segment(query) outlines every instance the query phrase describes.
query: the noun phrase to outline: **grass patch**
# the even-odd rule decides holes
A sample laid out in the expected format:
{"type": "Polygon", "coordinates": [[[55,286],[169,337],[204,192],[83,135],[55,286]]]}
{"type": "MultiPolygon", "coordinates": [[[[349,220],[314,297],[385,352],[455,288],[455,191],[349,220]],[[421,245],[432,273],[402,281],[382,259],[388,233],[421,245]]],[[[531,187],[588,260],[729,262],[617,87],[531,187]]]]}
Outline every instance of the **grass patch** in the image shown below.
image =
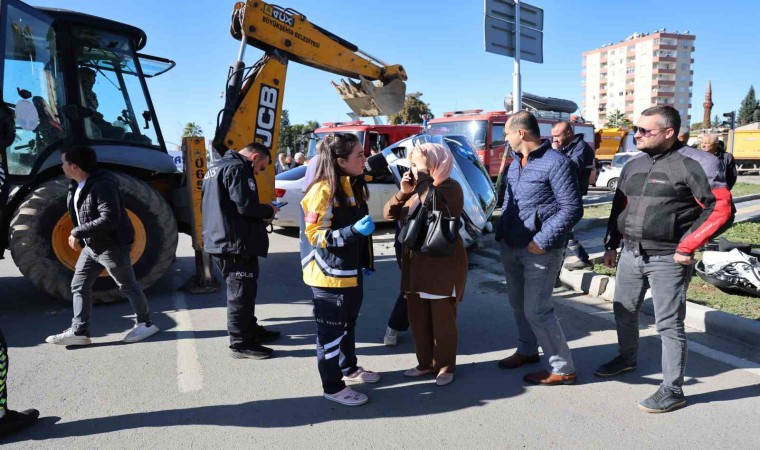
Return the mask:
{"type": "Polygon", "coordinates": [[[756,194],[760,193],[760,184],[746,183],[742,183],[740,182],[735,184],[731,191],[733,197],[739,197],[747,195],[756,194]]]}
{"type": "Polygon", "coordinates": [[[585,207],[584,206],[584,211],[583,218],[607,218],[610,216],[611,208],[611,204],[602,205],[585,207]]]}
{"type": "Polygon", "coordinates": [[[742,222],[734,225],[721,236],[729,240],[751,244],[754,246],[760,246],[760,223],[748,221],[746,222],[742,222]]]}
{"type": "MultiPolygon", "coordinates": [[[[691,280],[687,296],[689,301],[732,314],[754,320],[760,320],[760,298],[739,294],[727,293],[704,281],[696,275],[691,280]]],[[[729,240],[749,243],[760,248],[760,223],[748,222],[743,222],[734,225],[722,236],[729,240]]],[[[609,276],[615,276],[616,270],[597,262],[594,267],[594,272],[609,276]]],[[[696,254],[697,259],[701,259],[701,254],[696,254]]]]}

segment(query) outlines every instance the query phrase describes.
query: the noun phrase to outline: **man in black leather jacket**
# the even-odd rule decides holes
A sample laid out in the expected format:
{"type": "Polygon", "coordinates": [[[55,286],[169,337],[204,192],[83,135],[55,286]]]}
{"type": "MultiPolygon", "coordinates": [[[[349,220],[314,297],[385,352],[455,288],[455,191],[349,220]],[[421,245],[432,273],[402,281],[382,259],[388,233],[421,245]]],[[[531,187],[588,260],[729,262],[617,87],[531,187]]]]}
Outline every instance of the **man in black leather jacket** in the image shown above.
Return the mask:
{"type": "Polygon", "coordinates": [[[261,144],[251,143],[238,152],[229,151],[206,173],[203,183],[202,212],[202,223],[204,250],[212,256],[224,277],[227,287],[228,332],[230,336],[231,357],[236,358],[264,359],[272,355],[274,350],[259,344],[278,339],[280,332],[268,330],[256,323],[255,304],[259,271],[258,258],[267,256],[268,246],[267,222],[280,210],[275,206],[259,203],[255,174],[262,172],[271,163],[269,150],[261,144]]]}
{"type": "Polygon", "coordinates": [[[81,249],[71,284],[73,297],[74,315],[71,327],[59,334],[47,337],[46,342],[59,345],[78,346],[90,344],[89,324],[92,307],[92,287],[104,268],[115,281],[123,295],[128,298],[136,314],[137,325],[122,338],[125,343],[134,343],[145,339],[160,331],[151,321],[147,300],[135,276],[130,258],[130,250],[134,237],[134,230],[127,214],[117,178],[110,172],[98,169],[96,153],[92,148],[84,146],[75,146],[61,150],[62,169],[66,177],[71,179],[67,203],[71,219],[74,226],[67,242],[72,249],[81,249]]]}

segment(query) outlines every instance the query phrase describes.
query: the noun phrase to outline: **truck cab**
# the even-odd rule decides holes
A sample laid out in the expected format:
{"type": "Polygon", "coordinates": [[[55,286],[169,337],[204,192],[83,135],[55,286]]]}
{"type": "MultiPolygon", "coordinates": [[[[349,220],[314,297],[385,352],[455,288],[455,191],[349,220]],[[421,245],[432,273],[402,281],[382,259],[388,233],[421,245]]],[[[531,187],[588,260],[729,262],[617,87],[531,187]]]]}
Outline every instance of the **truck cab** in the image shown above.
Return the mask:
{"type": "MultiPolygon", "coordinates": [[[[314,134],[319,140],[332,133],[346,133],[355,134],[363,145],[365,149],[365,156],[371,156],[373,148],[378,152],[388,146],[405,138],[421,133],[424,128],[420,125],[388,125],[366,124],[360,120],[348,122],[334,122],[324,123],[322,127],[314,130],[314,134]]],[[[309,152],[309,158],[316,154],[316,145],[310,145],[309,152]]],[[[317,142],[312,139],[312,143],[317,142]]]]}
{"type": "MultiPolygon", "coordinates": [[[[506,147],[504,139],[504,126],[510,115],[508,111],[497,111],[485,112],[481,109],[445,112],[442,117],[433,119],[428,122],[428,133],[432,135],[463,135],[467,137],[487,171],[492,179],[497,179],[506,147]]],[[[553,125],[566,118],[557,113],[549,113],[541,111],[536,111],[542,138],[551,139],[551,129],[553,125]]],[[[573,123],[575,132],[584,134],[584,140],[594,147],[594,129],[592,124],[586,123],[573,123]]],[[[507,156],[507,163],[511,162],[511,156],[507,156]]]]}
{"type": "Polygon", "coordinates": [[[618,127],[614,128],[603,128],[598,131],[600,137],[599,142],[599,146],[596,151],[596,159],[603,165],[610,165],[614,156],[618,153],[631,152],[636,152],[636,145],[633,136],[633,131],[628,127],[618,127]]]}

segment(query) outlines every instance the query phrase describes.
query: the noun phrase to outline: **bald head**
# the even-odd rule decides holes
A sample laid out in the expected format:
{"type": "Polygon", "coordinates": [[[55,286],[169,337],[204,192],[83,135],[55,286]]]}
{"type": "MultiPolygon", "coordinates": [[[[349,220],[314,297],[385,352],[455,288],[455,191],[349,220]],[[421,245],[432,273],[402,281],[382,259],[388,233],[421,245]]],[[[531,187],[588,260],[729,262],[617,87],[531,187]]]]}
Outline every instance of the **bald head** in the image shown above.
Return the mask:
{"type": "Polygon", "coordinates": [[[574,135],[574,131],[572,126],[569,122],[563,121],[555,124],[552,128],[551,134],[552,136],[552,144],[553,148],[557,149],[561,149],[567,146],[572,142],[574,135]]]}

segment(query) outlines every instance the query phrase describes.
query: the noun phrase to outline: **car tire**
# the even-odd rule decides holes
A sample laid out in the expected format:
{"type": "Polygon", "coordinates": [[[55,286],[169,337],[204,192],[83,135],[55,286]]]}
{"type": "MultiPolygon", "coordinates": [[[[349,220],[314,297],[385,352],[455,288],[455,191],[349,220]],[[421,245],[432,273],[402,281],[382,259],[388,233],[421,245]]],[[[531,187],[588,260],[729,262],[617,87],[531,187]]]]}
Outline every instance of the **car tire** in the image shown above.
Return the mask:
{"type": "Polygon", "coordinates": [[[607,186],[611,191],[615,191],[617,188],[618,182],[618,178],[613,178],[607,182],[607,186]]]}

